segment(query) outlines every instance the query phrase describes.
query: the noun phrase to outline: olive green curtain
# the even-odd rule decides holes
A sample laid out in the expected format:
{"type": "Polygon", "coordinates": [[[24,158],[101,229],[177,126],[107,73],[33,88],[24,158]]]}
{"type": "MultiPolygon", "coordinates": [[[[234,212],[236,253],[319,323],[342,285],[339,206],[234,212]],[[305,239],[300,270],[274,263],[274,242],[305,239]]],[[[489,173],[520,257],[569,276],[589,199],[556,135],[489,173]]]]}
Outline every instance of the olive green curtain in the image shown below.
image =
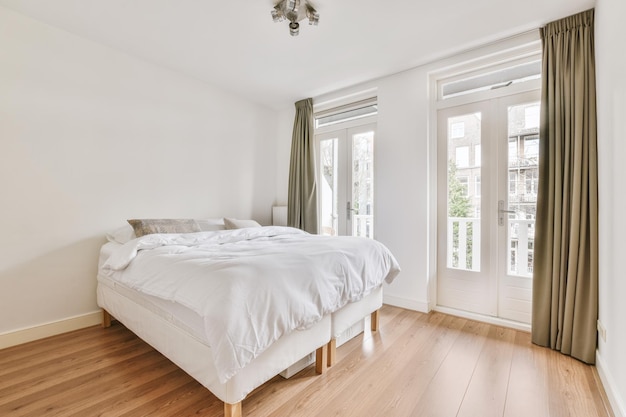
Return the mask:
{"type": "Polygon", "coordinates": [[[538,199],[537,204],[533,293],[532,339],[534,343],[554,349],[590,364],[594,363],[597,340],[596,325],[598,313],[598,197],[595,76],[594,51],[594,9],[547,24],[541,31],[543,48],[543,56],[538,199]]]}
{"type": "Polygon", "coordinates": [[[295,103],[296,111],[293,129],[289,177],[288,200],[288,217],[287,221],[289,226],[299,228],[310,233],[318,234],[317,207],[317,193],[315,167],[314,124],[313,103],[312,99],[308,98],[295,103]]]}

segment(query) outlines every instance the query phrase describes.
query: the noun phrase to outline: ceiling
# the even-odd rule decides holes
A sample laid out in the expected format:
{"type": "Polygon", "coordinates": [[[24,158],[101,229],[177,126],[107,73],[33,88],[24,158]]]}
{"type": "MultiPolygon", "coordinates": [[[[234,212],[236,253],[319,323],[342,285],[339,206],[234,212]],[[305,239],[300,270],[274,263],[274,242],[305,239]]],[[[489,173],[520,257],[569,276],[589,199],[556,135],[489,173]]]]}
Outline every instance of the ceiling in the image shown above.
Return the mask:
{"type": "Polygon", "coordinates": [[[472,47],[540,27],[546,23],[593,7],[596,0],[394,0],[312,0],[320,15],[320,26],[309,26],[306,20],[301,23],[300,36],[290,37],[286,22],[274,23],[271,18],[272,0],[242,0],[238,1],[192,0],[0,0],[0,4],[40,21],[225,89],[253,101],[276,109],[285,107],[302,98],[313,97],[364,81],[399,72],[472,47]]]}

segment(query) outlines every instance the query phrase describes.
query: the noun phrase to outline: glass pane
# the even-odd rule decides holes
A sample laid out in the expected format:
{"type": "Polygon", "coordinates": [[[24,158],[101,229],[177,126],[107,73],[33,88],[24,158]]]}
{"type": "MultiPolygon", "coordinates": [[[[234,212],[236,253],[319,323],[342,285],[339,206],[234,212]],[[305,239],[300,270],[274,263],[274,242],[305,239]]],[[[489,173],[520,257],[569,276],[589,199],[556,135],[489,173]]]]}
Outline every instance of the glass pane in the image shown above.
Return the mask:
{"type": "Polygon", "coordinates": [[[539,123],[538,124],[539,103],[526,104],[508,107],[508,164],[509,178],[508,209],[514,212],[508,214],[508,229],[507,237],[509,250],[507,263],[509,275],[532,277],[534,239],[538,175],[539,123]]]}
{"type": "Polygon", "coordinates": [[[480,185],[481,171],[481,112],[448,118],[448,198],[447,205],[448,209],[447,230],[447,266],[451,268],[475,271],[480,271],[480,215],[481,189],[480,185]],[[458,128],[463,125],[463,129],[458,128]]]}
{"type": "Polygon", "coordinates": [[[338,206],[338,189],[337,185],[338,175],[338,139],[321,140],[320,144],[320,169],[322,173],[322,177],[320,189],[321,191],[321,234],[333,236],[337,235],[338,227],[338,206]]]}
{"type": "Polygon", "coordinates": [[[373,160],[373,153],[374,131],[353,135],[352,142],[352,235],[370,238],[373,238],[373,197],[374,193],[373,160]]]}

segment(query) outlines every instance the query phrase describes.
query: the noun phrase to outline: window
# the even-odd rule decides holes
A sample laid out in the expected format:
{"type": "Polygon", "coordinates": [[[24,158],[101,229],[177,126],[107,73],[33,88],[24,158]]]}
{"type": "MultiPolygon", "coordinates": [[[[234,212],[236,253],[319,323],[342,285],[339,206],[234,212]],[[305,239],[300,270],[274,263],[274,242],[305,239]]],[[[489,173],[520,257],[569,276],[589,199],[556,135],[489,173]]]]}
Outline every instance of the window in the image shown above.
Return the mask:
{"type": "Polygon", "coordinates": [[[481,178],[480,176],[476,176],[475,179],[475,196],[476,198],[480,198],[481,194],[481,178]]]}
{"type": "Polygon", "coordinates": [[[538,174],[537,170],[527,170],[525,173],[526,180],[525,181],[526,190],[525,190],[527,195],[531,195],[536,196],[538,187],[538,174]]]}
{"type": "Polygon", "coordinates": [[[538,148],[539,144],[539,140],[537,136],[532,136],[524,138],[524,157],[528,162],[533,164],[537,164],[538,160],[539,150],[538,148]]]}
{"type": "Polygon", "coordinates": [[[509,140],[509,145],[508,143],[509,151],[508,153],[509,157],[509,166],[516,166],[519,164],[518,155],[517,138],[513,138],[509,140]]]}
{"type": "Polygon", "coordinates": [[[517,176],[518,178],[517,172],[510,172],[509,175],[509,194],[514,196],[517,192],[517,176]]]}
{"type": "Polygon", "coordinates": [[[451,124],[450,130],[450,136],[452,139],[456,139],[461,138],[465,136],[465,123],[461,121],[462,122],[456,122],[451,124]]]}
{"type": "Polygon", "coordinates": [[[455,160],[457,168],[465,168],[469,167],[469,147],[467,146],[460,146],[462,147],[457,147],[455,151],[456,155],[455,160]]]}
{"type": "Polygon", "coordinates": [[[529,106],[524,109],[525,113],[524,123],[524,127],[527,129],[539,128],[540,112],[540,107],[536,105],[532,105],[534,106],[529,106]]]}

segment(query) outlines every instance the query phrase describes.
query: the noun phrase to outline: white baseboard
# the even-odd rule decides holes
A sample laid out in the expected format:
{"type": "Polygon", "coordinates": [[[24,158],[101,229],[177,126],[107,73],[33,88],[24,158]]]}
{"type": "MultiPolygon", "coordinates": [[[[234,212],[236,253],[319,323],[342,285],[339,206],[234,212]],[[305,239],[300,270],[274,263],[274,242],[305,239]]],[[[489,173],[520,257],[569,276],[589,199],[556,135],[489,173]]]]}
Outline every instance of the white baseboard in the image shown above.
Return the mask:
{"type": "Polygon", "coordinates": [[[427,313],[430,311],[428,302],[421,302],[413,300],[400,297],[393,296],[383,293],[383,303],[386,304],[411,310],[427,313]]]}
{"type": "Polygon", "coordinates": [[[491,316],[483,315],[441,306],[436,306],[433,310],[443,313],[477,321],[499,326],[511,328],[522,331],[530,332],[531,328],[530,324],[523,323],[491,316]]]}
{"type": "Polygon", "coordinates": [[[99,324],[102,322],[102,310],[98,310],[93,312],[53,322],[0,334],[0,349],[9,347],[60,334],[99,324]]]}
{"type": "Polygon", "coordinates": [[[615,385],[614,380],[611,373],[599,351],[596,349],[596,368],[615,417],[626,417],[626,409],[624,406],[624,402],[619,393],[614,389],[615,385]]]}

